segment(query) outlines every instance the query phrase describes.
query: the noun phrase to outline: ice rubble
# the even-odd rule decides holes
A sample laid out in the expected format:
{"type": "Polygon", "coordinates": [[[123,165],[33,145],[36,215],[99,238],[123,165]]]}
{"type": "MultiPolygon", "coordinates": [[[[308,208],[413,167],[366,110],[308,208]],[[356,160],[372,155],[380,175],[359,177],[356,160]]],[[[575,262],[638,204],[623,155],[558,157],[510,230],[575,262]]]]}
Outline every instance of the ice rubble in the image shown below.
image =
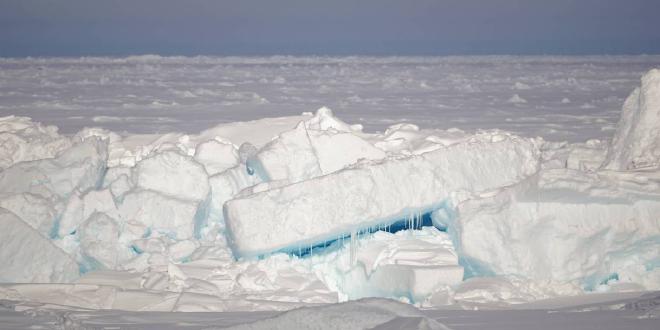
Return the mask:
{"type": "Polygon", "coordinates": [[[422,130],[411,124],[395,124],[382,134],[368,134],[334,117],[329,109],[323,107],[316,114],[221,125],[198,134],[121,135],[100,129],[87,129],[67,138],[24,117],[0,118],[0,135],[6,142],[0,150],[0,217],[11,230],[2,233],[0,278],[4,282],[65,282],[69,284],[1,284],[0,298],[56,303],[80,307],[175,311],[279,309],[374,296],[392,297],[428,307],[446,304],[512,303],[595,290],[650,290],[660,288],[660,176],[658,151],[660,91],[660,71],[654,69],[642,78],[642,85],[626,102],[619,127],[611,146],[595,139],[581,144],[552,143],[499,131],[422,130]]]}

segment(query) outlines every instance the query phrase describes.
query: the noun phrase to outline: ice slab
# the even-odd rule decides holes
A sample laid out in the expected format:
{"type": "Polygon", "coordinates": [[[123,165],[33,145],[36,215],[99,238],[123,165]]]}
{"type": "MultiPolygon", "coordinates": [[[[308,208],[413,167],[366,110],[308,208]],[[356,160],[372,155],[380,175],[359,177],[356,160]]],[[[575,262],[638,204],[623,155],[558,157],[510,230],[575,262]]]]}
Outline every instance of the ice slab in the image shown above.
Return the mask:
{"type": "Polygon", "coordinates": [[[648,289],[659,289],[660,284],[656,262],[660,256],[660,223],[657,218],[660,213],[660,195],[657,190],[658,180],[648,179],[640,182],[639,177],[610,173],[586,173],[570,170],[543,170],[537,177],[488,197],[466,201],[458,205],[457,227],[459,239],[456,246],[463,253],[488,265],[497,274],[514,275],[555,284],[573,283],[587,290],[594,290],[600,285],[616,282],[637,283],[648,289]]]}
{"type": "Polygon", "coordinates": [[[354,166],[328,175],[234,199],[226,202],[224,211],[230,244],[237,257],[249,257],[280,250],[295,250],[299,248],[334,239],[362,229],[388,224],[412,214],[428,212],[448,199],[468,196],[490,189],[513,184],[536,172],[539,166],[538,149],[532,140],[501,133],[482,133],[465,142],[459,143],[417,156],[360,163],[354,166]]]}
{"type": "Polygon", "coordinates": [[[34,229],[10,212],[0,208],[0,257],[0,282],[21,283],[36,282],[40,283],[61,282],[70,282],[79,276],[78,266],[74,260],[34,229]]]}

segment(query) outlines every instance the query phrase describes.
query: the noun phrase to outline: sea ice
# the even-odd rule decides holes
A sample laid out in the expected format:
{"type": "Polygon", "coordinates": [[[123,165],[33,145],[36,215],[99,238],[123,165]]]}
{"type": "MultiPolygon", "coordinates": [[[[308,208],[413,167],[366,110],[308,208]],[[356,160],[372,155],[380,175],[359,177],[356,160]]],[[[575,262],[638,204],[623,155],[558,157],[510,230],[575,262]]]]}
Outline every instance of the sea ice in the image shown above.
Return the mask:
{"type": "MultiPolygon", "coordinates": [[[[507,304],[590,291],[654,290],[660,288],[659,250],[660,178],[658,171],[658,71],[654,69],[642,78],[642,87],[628,98],[612,146],[602,139],[600,128],[610,129],[606,119],[586,116],[584,127],[598,123],[599,137],[582,143],[550,142],[497,130],[427,129],[382,119],[383,133],[364,133],[360,125],[347,125],[325,107],[312,114],[219,125],[197,134],[119,134],[100,128],[85,129],[72,136],[60,136],[54,127],[46,127],[22,117],[0,117],[0,221],[7,230],[0,234],[0,281],[72,282],[82,271],[83,277],[75,284],[5,284],[0,287],[1,298],[66,305],[60,308],[104,308],[169,311],[211,311],[281,309],[374,296],[390,297],[426,307],[454,304],[464,307],[507,304]]],[[[508,80],[505,93],[495,97],[509,108],[521,109],[534,104],[540,80],[508,80]],[[513,86],[529,103],[507,104],[512,81],[525,81],[513,86]]],[[[570,94],[571,103],[562,105],[558,94],[552,96],[554,106],[591,105],[580,111],[599,111],[601,101],[570,94]]],[[[390,78],[378,81],[386,86],[438,88],[438,84],[390,78]]],[[[416,316],[385,321],[390,326],[426,323],[416,316]]],[[[489,87],[466,81],[459,88],[472,91],[489,87]]],[[[236,100],[254,100],[253,94],[236,92],[236,100]]],[[[98,123],[122,119],[97,116],[98,123]]],[[[369,100],[366,95],[351,95],[350,100],[369,100]]],[[[528,118],[511,118],[511,128],[528,118]]],[[[577,85],[576,79],[552,83],[577,85]]],[[[576,121],[581,117],[571,115],[565,120],[576,121]]]]}

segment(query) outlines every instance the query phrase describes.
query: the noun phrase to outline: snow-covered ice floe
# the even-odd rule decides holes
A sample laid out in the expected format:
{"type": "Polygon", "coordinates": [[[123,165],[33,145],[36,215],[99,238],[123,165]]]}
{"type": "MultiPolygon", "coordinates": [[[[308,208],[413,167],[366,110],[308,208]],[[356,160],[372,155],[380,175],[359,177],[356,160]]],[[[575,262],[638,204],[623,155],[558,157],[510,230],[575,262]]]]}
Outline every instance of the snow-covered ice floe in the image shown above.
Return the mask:
{"type": "MultiPolygon", "coordinates": [[[[594,140],[571,144],[545,141],[498,130],[476,131],[423,129],[411,124],[395,124],[382,133],[364,133],[360,125],[350,125],[335,117],[330,109],[322,108],[313,114],[220,125],[197,134],[121,134],[91,127],[69,137],[24,117],[0,117],[0,220],[3,229],[0,233],[0,298],[62,308],[120,309],[150,311],[205,311],[278,310],[371,297],[395,298],[421,307],[503,305],[596,291],[660,290],[660,71],[652,70],[641,79],[641,86],[627,99],[612,143],[594,140]]],[[[395,307],[364,301],[348,308],[375,314],[372,326],[389,322],[422,322],[429,328],[441,326],[395,307]]],[[[278,317],[283,325],[315,313],[312,307],[278,317]]],[[[335,312],[349,318],[343,306],[335,312]]]]}

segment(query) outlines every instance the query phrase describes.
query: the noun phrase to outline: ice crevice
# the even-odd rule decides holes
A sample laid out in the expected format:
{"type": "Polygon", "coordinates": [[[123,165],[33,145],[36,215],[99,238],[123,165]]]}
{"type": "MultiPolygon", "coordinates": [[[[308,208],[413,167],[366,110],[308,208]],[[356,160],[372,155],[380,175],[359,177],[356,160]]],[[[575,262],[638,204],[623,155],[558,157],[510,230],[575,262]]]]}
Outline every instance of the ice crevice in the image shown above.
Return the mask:
{"type": "MultiPolygon", "coordinates": [[[[359,230],[352,230],[350,233],[320,242],[313,243],[309,246],[299,245],[295,247],[290,247],[270,253],[287,253],[299,257],[313,256],[315,254],[325,253],[327,249],[333,250],[348,244],[352,250],[355,245],[356,240],[359,240],[361,236],[369,235],[379,231],[387,232],[394,234],[401,231],[414,230],[419,230],[424,227],[430,227],[434,226],[432,219],[432,211],[428,211],[424,213],[416,213],[404,212],[410,215],[390,222],[386,221],[379,221],[377,225],[371,227],[367,227],[359,230]]],[[[446,231],[447,228],[435,227],[442,231],[446,231]]],[[[262,254],[261,258],[265,257],[262,254]]]]}

